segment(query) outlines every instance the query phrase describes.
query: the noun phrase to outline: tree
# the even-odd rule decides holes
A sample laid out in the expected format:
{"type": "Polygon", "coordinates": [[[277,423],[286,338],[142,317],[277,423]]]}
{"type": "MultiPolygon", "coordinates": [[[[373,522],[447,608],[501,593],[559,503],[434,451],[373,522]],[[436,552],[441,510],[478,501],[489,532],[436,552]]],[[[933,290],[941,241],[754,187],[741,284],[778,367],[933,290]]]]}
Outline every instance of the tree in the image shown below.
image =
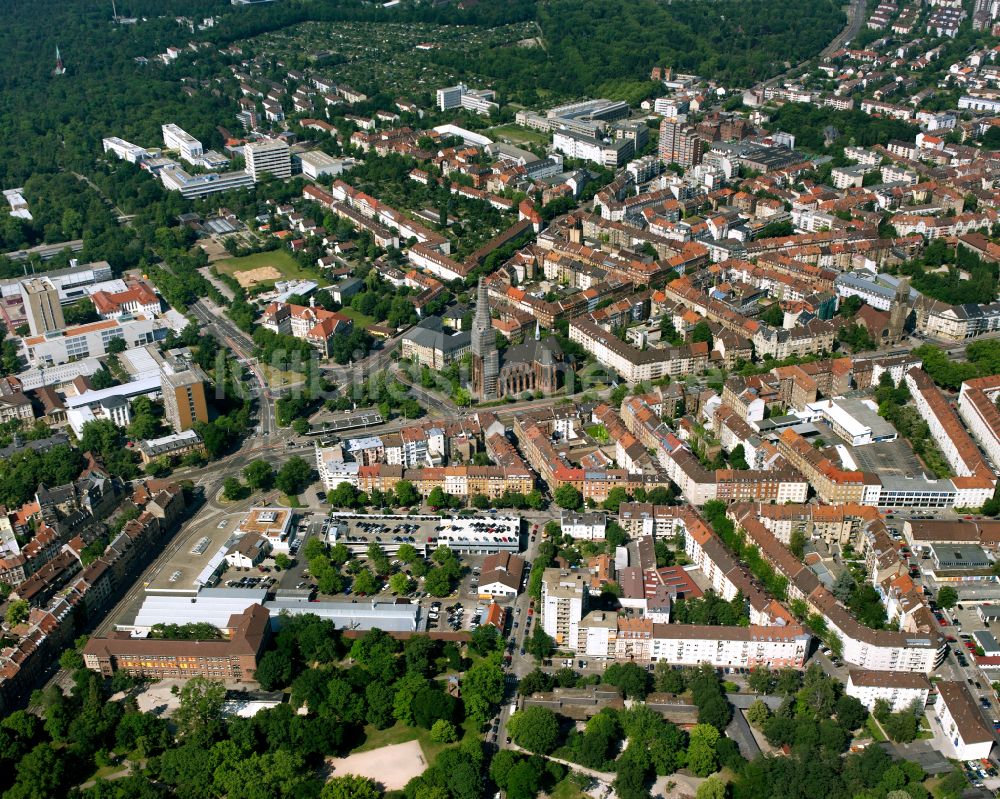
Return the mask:
{"type": "Polygon", "coordinates": [[[760,730],[770,717],[770,711],[766,704],[761,700],[757,700],[750,705],[746,712],[746,717],[748,722],[760,730]]]}
{"type": "Polygon", "coordinates": [[[692,343],[705,342],[708,344],[710,350],[712,349],[713,337],[709,323],[703,319],[696,324],[692,329],[690,334],[692,343]]]}
{"type": "Polygon", "coordinates": [[[555,642],[544,630],[540,623],[535,625],[530,636],[525,640],[524,647],[527,652],[532,655],[538,660],[549,659],[555,650],[555,642]]]}
{"type": "Polygon", "coordinates": [[[733,468],[739,470],[747,470],[750,468],[745,455],[745,450],[744,445],[740,444],[734,447],[730,455],[730,462],[733,468]]]}
{"type": "Polygon", "coordinates": [[[447,570],[442,567],[435,567],[426,575],[424,586],[427,592],[433,596],[438,597],[443,597],[448,596],[451,592],[451,578],[447,570]]]}
{"type": "Polygon", "coordinates": [[[330,779],[324,786],[320,794],[320,799],[381,799],[383,794],[375,781],[369,778],[349,774],[330,779]]]}
{"type": "Polygon", "coordinates": [[[395,492],[398,504],[404,506],[417,505],[420,501],[420,495],[412,482],[405,480],[400,480],[395,487],[395,492]]]}
{"type": "Polygon", "coordinates": [[[389,583],[391,591],[395,594],[402,595],[409,594],[413,589],[414,584],[411,578],[403,572],[398,572],[390,577],[389,583]]]}
{"type": "Polygon", "coordinates": [[[939,607],[946,609],[951,609],[958,603],[958,593],[952,586],[944,586],[939,589],[937,596],[937,603],[939,607]]]}
{"type": "Polygon", "coordinates": [[[654,673],[654,683],[656,691],[675,694],[683,693],[686,687],[683,672],[679,669],[674,669],[670,664],[665,661],[659,661],[656,665],[654,673]]]}
{"type": "Polygon", "coordinates": [[[124,352],[128,346],[124,338],[115,338],[109,342],[106,348],[108,354],[115,355],[124,352]]]}
{"type": "Polygon", "coordinates": [[[838,722],[845,730],[850,731],[858,729],[864,722],[868,715],[868,713],[863,704],[855,697],[845,694],[839,697],[835,706],[836,717],[838,722]]]}
{"type": "Polygon", "coordinates": [[[487,655],[502,648],[503,642],[496,628],[490,624],[483,624],[471,633],[470,648],[481,655],[487,655]]]}
{"type": "Polygon", "coordinates": [[[716,745],[719,739],[720,735],[717,729],[711,725],[699,723],[692,728],[689,734],[688,766],[695,775],[701,777],[706,777],[714,772],[717,767],[716,745]]]}
{"type": "Polygon", "coordinates": [[[221,682],[198,676],[191,679],[180,689],[179,707],[172,717],[181,736],[196,736],[203,732],[221,717],[221,712],[226,692],[225,685],[221,682]]]}
{"type": "Polygon", "coordinates": [[[8,605],[5,616],[5,620],[8,627],[15,627],[28,619],[30,608],[30,604],[25,600],[16,600],[8,605]]]}
{"type": "Polygon", "coordinates": [[[493,711],[500,703],[503,697],[504,685],[504,675],[500,665],[500,653],[495,653],[473,665],[466,673],[461,685],[464,703],[468,715],[480,723],[484,723],[491,716],[493,711]]]}
{"type": "Polygon", "coordinates": [[[557,505],[562,508],[569,510],[577,510],[583,506],[583,498],[579,491],[571,485],[567,483],[558,487],[554,494],[554,498],[557,505]]]}
{"type": "Polygon", "coordinates": [[[223,496],[226,500],[233,501],[241,499],[244,495],[244,487],[237,477],[229,477],[224,481],[223,488],[223,496]]]}
{"type": "Polygon", "coordinates": [[[909,743],[915,739],[919,730],[919,725],[916,714],[910,708],[890,714],[880,721],[887,735],[894,741],[900,743],[909,743]]]}
{"type": "Polygon", "coordinates": [[[727,789],[726,783],[717,775],[712,775],[704,782],[698,786],[696,793],[696,799],[726,799],[727,789]]]}
{"type": "Polygon", "coordinates": [[[288,496],[296,496],[302,492],[312,480],[312,468],[309,463],[299,456],[293,456],[280,469],[275,480],[276,487],[288,496]]]}
{"type": "Polygon", "coordinates": [[[377,593],[379,587],[372,572],[366,568],[362,568],[354,577],[353,586],[353,590],[360,595],[373,595],[377,593]]]}
{"type": "Polygon", "coordinates": [[[272,650],[265,653],[258,663],[255,676],[262,689],[266,691],[271,691],[288,685],[292,677],[292,662],[285,654],[276,650],[272,650]]]}
{"type": "Polygon", "coordinates": [[[513,741],[523,748],[536,754],[547,754],[553,751],[559,740],[559,724],[555,713],[547,708],[536,706],[531,706],[515,713],[508,722],[507,729],[513,741]]]}
{"type": "Polygon", "coordinates": [[[266,490],[272,486],[274,481],[274,473],[273,469],[269,463],[261,459],[258,459],[253,461],[244,468],[242,473],[247,484],[253,491],[262,490],[266,490]]]}
{"type": "Polygon", "coordinates": [[[454,697],[444,692],[437,683],[427,685],[415,694],[411,703],[412,716],[416,724],[426,729],[432,729],[435,722],[440,720],[451,721],[455,716],[457,703],[454,697]]]}
{"type": "Polygon", "coordinates": [[[602,682],[618,687],[623,693],[626,698],[643,700],[647,694],[649,689],[648,671],[634,663],[612,663],[605,670],[602,677],[602,682]]]}
{"type": "Polygon", "coordinates": [[[768,694],[774,689],[775,681],[770,669],[766,666],[755,666],[751,671],[747,678],[747,683],[748,687],[752,692],[760,694],[768,694]]]}
{"type": "Polygon", "coordinates": [[[400,545],[397,554],[398,559],[405,564],[411,564],[419,557],[416,548],[411,544],[405,543],[400,545]]]}
{"type": "Polygon", "coordinates": [[[431,726],[430,736],[431,740],[438,743],[454,743],[457,739],[457,732],[455,726],[451,722],[444,719],[439,719],[431,726]]]}

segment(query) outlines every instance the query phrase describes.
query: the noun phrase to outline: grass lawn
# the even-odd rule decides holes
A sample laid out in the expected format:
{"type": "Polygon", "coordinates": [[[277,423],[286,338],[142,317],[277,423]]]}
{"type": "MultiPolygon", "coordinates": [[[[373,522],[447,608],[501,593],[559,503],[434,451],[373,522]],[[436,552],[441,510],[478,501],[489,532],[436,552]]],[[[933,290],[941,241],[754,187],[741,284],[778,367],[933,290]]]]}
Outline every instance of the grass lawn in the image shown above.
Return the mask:
{"type": "Polygon", "coordinates": [[[391,727],[381,730],[369,725],[365,727],[366,742],[353,750],[352,753],[369,751],[383,747],[418,740],[429,765],[433,765],[436,758],[443,750],[455,744],[442,744],[430,740],[430,731],[420,728],[412,728],[398,722],[391,727]]]}
{"type": "Polygon", "coordinates": [[[276,389],[303,382],[304,377],[302,373],[287,371],[280,370],[263,363],[259,363],[258,367],[264,375],[268,382],[269,387],[276,389]]]}
{"type": "Polygon", "coordinates": [[[877,742],[884,742],[888,740],[886,735],[882,731],[876,720],[870,715],[866,723],[866,728],[876,743],[877,742]]]}
{"type": "Polygon", "coordinates": [[[279,504],[286,507],[293,508],[298,508],[303,507],[298,496],[295,496],[282,494],[279,499],[279,504]]]}
{"type": "Polygon", "coordinates": [[[357,327],[364,328],[375,324],[377,320],[354,309],[349,306],[343,306],[338,312],[351,319],[357,327]]]}
{"type": "MultiPolygon", "coordinates": [[[[313,270],[305,271],[288,251],[280,249],[278,250],[256,253],[240,258],[229,258],[218,261],[212,265],[221,273],[233,275],[237,272],[247,271],[268,266],[272,266],[280,272],[287,279],[306,279],[317,280],[322,286],[328,282],[320,279],[313,270]]],[[[273,285],[273,281],[261,281],[265,285],[273,285]]]]}
{"type": "Polygon", "coordinates": [[[554,786],[553,790],[547,795],[552,799],[585,799],[589,796],[581,791],[577,786],[572,778],[568,776],[554,786]]]}
{"type": "Polygon", "coordinates": [[[549,144],[551,140],[551,133],[525,128],[512,123],[495,127],[488,130],[486,134],[493,138],[506,138],[516,143],[530,144],[534,143],[544,146],[549,144]]]}

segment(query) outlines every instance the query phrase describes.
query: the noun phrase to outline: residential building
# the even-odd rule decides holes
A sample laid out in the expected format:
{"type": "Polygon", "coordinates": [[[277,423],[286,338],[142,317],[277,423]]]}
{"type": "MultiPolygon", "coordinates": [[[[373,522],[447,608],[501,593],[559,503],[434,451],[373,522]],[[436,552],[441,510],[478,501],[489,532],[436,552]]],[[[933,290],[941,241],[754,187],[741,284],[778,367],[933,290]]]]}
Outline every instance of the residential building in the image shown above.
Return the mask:
{"type": "Polygon", "coordinates": [[[205,447],[199,435],[193,430],[189,430],[183,432],[169,435],[164,437],[142,441],[138,447],[144,466],[161,457],[167,457],[174,458],[197,452],[205,455],[205,447]]]}
{"type": "Polygon", "coordinates": [[[581,621],[587,608],[589,591],[589,574],[583,570],[570,570],[555,568],[548,568],[543,572],[541,601],[542,625],[543,629],[555,642],[557,647],[576,648],[579,638],[581,621]]]}
{"type": "Polygon", "coordinates": [[[706,148],[705,140],[697,134],[694,127],[675,117],[662,119],[660,127],[658,148],[660,159],[668,163],[672,162],[684,167],[689,167],[700,164],[706,148]]]}
{"type": "Polygon", "coordinates": [[[35,336],[41,336],[47,333],[61,330],[66,327],[57,289],[50,280],[44,277],[38,277],[25,280],[20,283],[20,293],[31,334],[35,336]]]}
{"type": "Polygon", "coordinates": [[[845,694],[855,697],[870,711],[874,710],[875,703],[880,699],[888,702],[893,712],[914,708],[922,710],[926,703],[931,686],[925,675],[911,672],[879,671],[860,669],[850,669],[845,694]]]}
{"type": "Polygon", "coordinates": [[[166,419],[177,434],[192,429],[196,423],[203,423],[209,420],[205,386],[208,377],[195,365],[180,371],[163,371],[161,379],[162,393],[166,419]]]}
{"type": "Polygon", "coordinates": [[[563,535],[568,535],[575,539],[592,541],[605,539],[607,520],[606,514],[598,512],[584,513],[569,511],[562,511],[560,521],[561,528],[563,535]]]}
{"type": "Polygon", "coordinates": [[[315,307],[295,305],[282,302],[272,302],[265,309],[259,321],[262,326],[274,332],[305,340],[317,349],[327,358],[332,354],[334,339],[339,335],[347,334],[352,325],[352,321],[342,314],[315,307]]]}
{"type": "Polygon", "coordinates": [[[937,683],[939,698],[934,707],[934,715],[945,736],[955,749],[957,759],[968,761],[988,758],[992,749],[994,740],[992,731],[987,727],[977,706],[965,684],[961,682],[944,680],[937,683]]]}

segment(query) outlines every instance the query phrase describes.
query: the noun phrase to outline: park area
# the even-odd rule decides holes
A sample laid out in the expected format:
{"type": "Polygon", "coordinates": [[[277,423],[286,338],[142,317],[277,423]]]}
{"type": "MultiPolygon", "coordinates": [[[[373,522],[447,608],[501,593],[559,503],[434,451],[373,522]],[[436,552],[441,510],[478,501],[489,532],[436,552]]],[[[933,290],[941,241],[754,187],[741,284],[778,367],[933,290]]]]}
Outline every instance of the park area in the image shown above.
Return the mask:
{"type": "Polygon", "coordinates": [[[237,258],[230,258],[218,261],[214,265],[219,272],[234,277],[245,290],[258,285],[272,286],[276,280],[287,279],[306,279],[315,280],[322,285],[326,283],[310,270],[305,270],[290,253],[284,250],[274,250],[237,258]]]}

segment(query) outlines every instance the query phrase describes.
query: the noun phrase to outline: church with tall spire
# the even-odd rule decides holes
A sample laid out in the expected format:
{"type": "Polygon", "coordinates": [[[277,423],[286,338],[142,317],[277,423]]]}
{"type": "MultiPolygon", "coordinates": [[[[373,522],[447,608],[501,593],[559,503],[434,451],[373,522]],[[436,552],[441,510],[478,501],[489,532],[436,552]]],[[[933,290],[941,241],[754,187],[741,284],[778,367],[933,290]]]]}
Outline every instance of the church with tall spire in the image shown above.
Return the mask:
{"type": "Polygon", "coordinates": [[[488,299],[488,292],[484,279],[480,277],[477,289],[477,300],[471,335],[472,367],[472,391],[474,396],[481,400],[494,400],[498,398],[497,388],[499,372],[499,354],[496,344],[496,336],[493,328],[488,299]]]}
{"type": "Polygon", "coordinates": [[[472,393],[479,401],[488,401],[535,391],[553,392],[560,386],[560,375],[563,371],[564,355],[555,336],[542,337],[540,325],[536,322],[534,336],[520,344],[513,344],[501,352],[498,347],[490,313],[488,291],[485,281],[481,278],[478,285],[476,309],[471,333],[472,369],[472,393]]]}

